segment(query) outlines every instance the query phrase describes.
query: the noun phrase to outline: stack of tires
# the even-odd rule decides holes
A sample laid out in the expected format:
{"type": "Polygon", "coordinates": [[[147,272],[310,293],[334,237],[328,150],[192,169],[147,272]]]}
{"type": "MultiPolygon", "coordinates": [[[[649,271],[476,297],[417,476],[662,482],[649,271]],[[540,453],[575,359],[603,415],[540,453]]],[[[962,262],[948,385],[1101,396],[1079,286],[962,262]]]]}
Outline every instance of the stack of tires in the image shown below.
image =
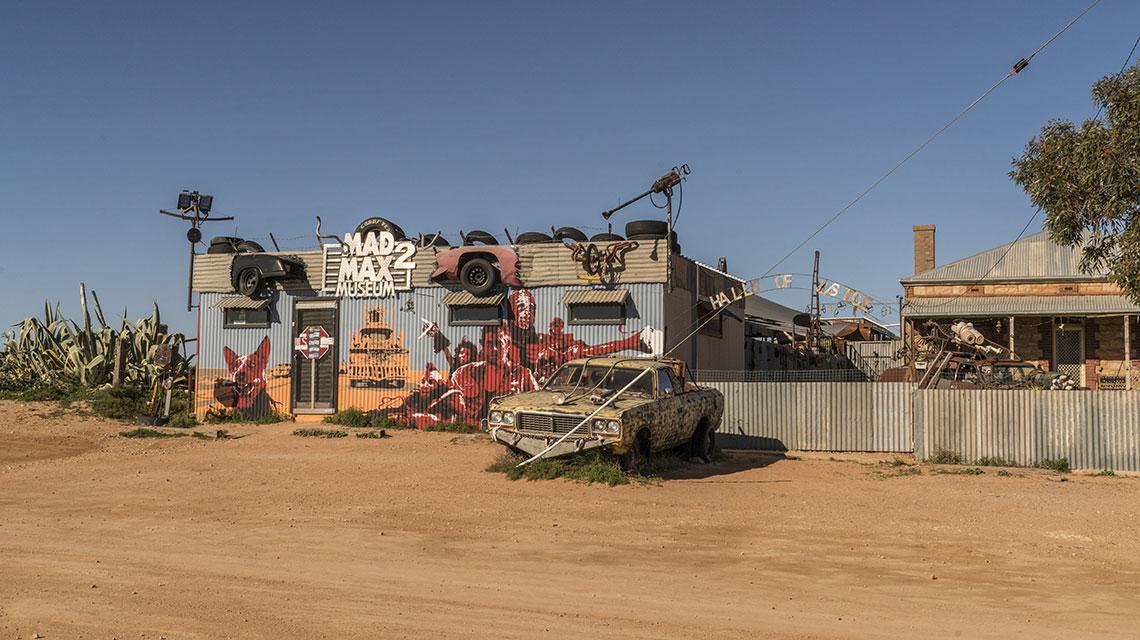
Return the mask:
{"type": "Polygon", "coordinates": [[[629,240],[658,240],[663,239],[669,236],[671,249],[673,253],[680,253],[680,246],[677,240],[677,235],[675,231],[669,232],[667,222],[659,220],[639,220],[627,223],[625,228],[626,236],[629,240]]]}

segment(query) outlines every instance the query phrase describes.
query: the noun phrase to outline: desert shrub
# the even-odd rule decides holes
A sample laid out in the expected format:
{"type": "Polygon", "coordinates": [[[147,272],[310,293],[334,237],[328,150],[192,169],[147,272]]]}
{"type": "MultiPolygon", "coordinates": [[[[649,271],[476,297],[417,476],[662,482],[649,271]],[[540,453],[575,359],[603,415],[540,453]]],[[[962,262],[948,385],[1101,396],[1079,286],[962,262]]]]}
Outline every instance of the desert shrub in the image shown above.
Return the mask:
{"type": "Polygon", "coordinates": [[[478,433],[482,430],[478,426],[462,422],[442,422],[430,425],[424,427],[423,431],[459,433],[465,434],[478,433]]]}
{"type": "Polygon", "coordinates": [[[186,413],[179,412],[181,413],[172,413],[169,420],[166,425],[167,427],[188,429],[197,426],[197,421],[195,417],[186,413]]]}
{"type": "Polygon", "coordinates": [[[143,427],[141,427],[131,430],[118,433],[121,437],[132,438],[168,438],[185,437],[191,434],[174,432],[176,433],[165,432],[143,427]]]}
{"type": "Polygon", "coordinates": [[[349,408],[323,418],[323,423],[336,424],[352,428],[366,428],[370,426],[370,419],[359,409],[353,408],[349,408]]]}
{"type": "Polygon", "coordinates": [[[136,420],[138,415],[149,411],[147,404],[150,399],[150,391],[144,387],[124,384],[118,386],[108,387],[90,392],[87,397],[89,409],[96,415],[119,420],[136,420]]]}
{"type": "Polygon", "coordinates": [[[927,460],[927,462],[935,464],[963,464],[963,457],[958,453],[944,448],[937,448],[927,460]]]}
{"type": "Polygon", "coordinates": [[[330,430],[314,428],[301,428],[293,431],[292,435],[304,437],[340,438],[347,437],[347,433],[340,430],[330,430]]]}
{"type": "Polygon", "coordinates": [[[532,481],[553,479],[559,477],[582,482],[607,484],[611,486],[629,484],[631,476],[621,469],[617,457],[597,450],[593,450],[558,458],[539,459],[524,467],[517,466],[525,457],[505,450],[485,471],[503,473],[511,480],[526,479],[532,481]]]}
{"type": "Polygon", "coordinates": [[[1021,465],[1011,460],[1007,460],[1000,457],[987,456],[978,459],[975,463],[980,466],[1014,467],[1019,467],[1021,465]]]}
{"type": "Polygon", "coordinates": [[[1040,461],[1037,466],[1041,468],[1049,469],[1064,473],[1068,473],[1071,472],[1070,462],[1065,458],[1051,459],[1047,458],[1040,461]]]}

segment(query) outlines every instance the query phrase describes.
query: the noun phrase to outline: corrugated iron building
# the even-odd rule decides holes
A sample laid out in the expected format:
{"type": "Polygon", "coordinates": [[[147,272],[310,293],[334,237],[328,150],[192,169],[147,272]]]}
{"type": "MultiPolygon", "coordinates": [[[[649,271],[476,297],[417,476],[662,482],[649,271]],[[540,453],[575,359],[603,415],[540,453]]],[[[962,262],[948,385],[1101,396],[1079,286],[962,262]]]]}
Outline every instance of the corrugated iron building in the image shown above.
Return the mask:
{"type": "Polygon", "coordinates": [[[984,336],[1007,347],[1021,358],[1048,370],[1060,370],[1092,389],[1140,389],[1140,341],[1136,324],[1140,308],[1124,297],[1105,272],[1085,273],[1080,270],[1081,247],[1060,247],[1044,231],[942,266],[935,266],[934,225],[914,226],[916,275],[901,280],[907,297],[902,316],[911,335],[929,319],[945,324],[961,319],[972,322],[984,336]]]}
{"type": "Polygon", "coordinates": [[[579,258],[592,243],[603,262],[613,242],[581,243],[581,252],[562,242],[498,246],[517,261],[517,284],[500,284],[480,296],[467,291],[454,277],[431,278],[447,252],[474,248],[420,247],[391,238],[353,245],[348,235],[345,243],[329,243],[321,250],[257,254],[293,260],[303,266],[303,274],[267,281],[264,291],[250,297],[236,292],[235,253],[213,253],[196,257],[192,285],[199,294],[199,331],[195,407],[200,417],[211,409],[236,410],[252,417],[269,412],[299,416],[319,416],[352,407],[420,425],[437,421],[478,421],[492,396],[535,389],[564,361],[586,355],[669,355],[689,361],[691,367],[744,368],[743,301],[713,313],[707,299],[729,287],[729,276],[668,251],[665,240],[641,240],[614,253],[603,279],[591,274],[579,258]]]}

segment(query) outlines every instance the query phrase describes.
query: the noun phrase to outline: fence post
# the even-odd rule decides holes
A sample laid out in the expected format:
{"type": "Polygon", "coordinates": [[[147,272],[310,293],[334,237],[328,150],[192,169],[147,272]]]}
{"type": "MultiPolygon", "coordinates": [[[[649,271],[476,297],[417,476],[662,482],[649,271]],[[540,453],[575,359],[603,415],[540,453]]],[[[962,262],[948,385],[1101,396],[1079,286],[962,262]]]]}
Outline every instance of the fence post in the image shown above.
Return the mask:
{"type": "Polygon", "coordinates": [[[128,344],[126,339],[121,336],[116,339],[114,346],[114,364],[112,374],[112,385],[117,386],[121,383],[126,373],[127,348],[128,344]]]}

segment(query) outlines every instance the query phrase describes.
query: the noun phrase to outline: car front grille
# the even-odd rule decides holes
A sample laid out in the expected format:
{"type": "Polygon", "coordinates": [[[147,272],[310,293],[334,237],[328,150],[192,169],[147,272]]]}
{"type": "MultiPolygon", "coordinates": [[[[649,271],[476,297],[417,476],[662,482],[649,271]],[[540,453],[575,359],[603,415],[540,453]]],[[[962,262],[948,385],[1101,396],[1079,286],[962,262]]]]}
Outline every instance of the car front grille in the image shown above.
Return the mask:
{"type": "MultiPolygon", "coordinates": [[[[517,416],[517,430],[525,432],[555,435],[559,436],[564,435],[574,429],[586,416],[538,414],[519,412],[517,416]]],[[[590,436],[589,423],[576,430],[571,437],[586,437],[590,436]]]]}

